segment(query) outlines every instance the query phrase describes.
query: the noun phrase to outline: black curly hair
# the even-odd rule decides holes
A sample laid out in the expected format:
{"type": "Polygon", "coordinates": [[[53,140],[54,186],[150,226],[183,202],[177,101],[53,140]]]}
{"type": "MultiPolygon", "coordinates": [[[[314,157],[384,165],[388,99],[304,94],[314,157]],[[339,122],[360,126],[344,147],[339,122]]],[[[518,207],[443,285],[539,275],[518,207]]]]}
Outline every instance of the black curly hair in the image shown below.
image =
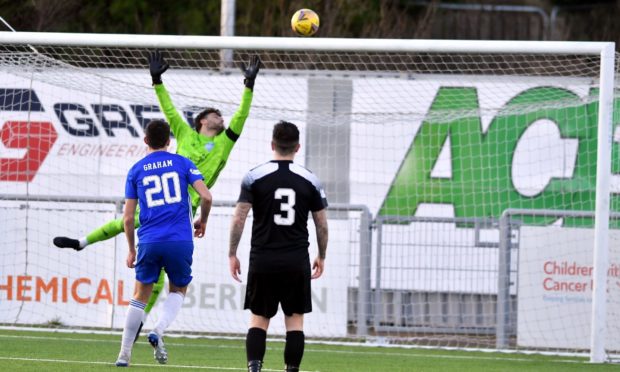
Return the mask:
{"type": "Polygon", "coordinates": [[[221,114],[220,110],[210,107],[208,107],[198,114],[194,119],[194,125],[196,132],[200,132],[202,126],[201,121],[204,118],[209,114],[211,113],[215,113],[220,116],[221,116],[221,114]]]}

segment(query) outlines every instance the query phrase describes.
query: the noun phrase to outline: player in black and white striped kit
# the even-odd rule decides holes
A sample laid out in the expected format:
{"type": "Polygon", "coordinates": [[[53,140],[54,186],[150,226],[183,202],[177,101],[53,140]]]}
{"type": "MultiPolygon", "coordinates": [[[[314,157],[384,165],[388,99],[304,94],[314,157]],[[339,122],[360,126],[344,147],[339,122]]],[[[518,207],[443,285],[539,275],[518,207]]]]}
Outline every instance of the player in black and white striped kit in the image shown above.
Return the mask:
{"type": "Polygon", "coordinates": [[[260,371],[266,347],[266,334],[270,319],[275,315],[280,304],[284,313],[287,332],[284,359],[287,371],[298,371],[303,356],[305,340],[303,329],[303,315],[312,311],[310,280],[322,276],[328,237],[326,210],[327,202],[324,191],[317,177],[309,170],[293,162],[295,155],[300,148],[298,128],[292,123],[281,121],[274,126],[272,140],[274,160],[255,167],[245,175],[231,225],[229,255],[230,272],[234,279],[239,281],[240,265],[236,253],[248,213],[252,208],[253,218],[249,269],[244,309],[251,309],[250,325],[246,338],[246,349],[249,372],[260,371]],[[318,254],[311,267],[308,250],[309,244],[307,221],[311,212],[316,228],[318,254]]]}

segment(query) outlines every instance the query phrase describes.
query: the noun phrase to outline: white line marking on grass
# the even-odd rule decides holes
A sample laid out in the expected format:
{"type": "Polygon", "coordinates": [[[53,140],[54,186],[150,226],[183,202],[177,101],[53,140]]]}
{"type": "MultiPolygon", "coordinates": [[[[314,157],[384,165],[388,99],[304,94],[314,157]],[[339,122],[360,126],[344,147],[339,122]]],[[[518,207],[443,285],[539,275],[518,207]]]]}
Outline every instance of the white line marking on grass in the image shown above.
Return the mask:
{"type": "MultiPolygon", "coordinates": [[[[115,363],[98,361],[87,361],[71,360],[59,359],[37,358],[7,357],[0,357],[0,360],[24,361],[27,362],[50,363],[78,364],[101,365],[105,365],[114,366],[115,363]]],[[[169,368],[192,369],[222,370],[239,371],[246,371],[248,368],[223,367],[217,366],[198,366],[180,365],[168,364],[164,365],[154,364],[134,363],[130,363],[130,366],[151,367],[169,368]]],[[[281,370],[271,369],[263,369],[263,371],[271,371],[275,372],[281,370]]]]}
{"type": "MultiPolygon", "coordinates": [[[[116,344],[120,342],[119,340],[92,339],[84,338],[61,337],[45,336],[35,336],[13,335],[4,335],[0,334],[0,338],[14,338],[22,340],[50,340],[57,341],[80,342],[103,343],[112,343],[116,344]]],[[[189,343],[167,342],[166,341],[166,345],[189,347],[209,348],[224,349],[244,349],[244,346],[224,345],[193,344],[189,343]]],[[[146,341],[137,341],[137,343],[151,345],[146,341]]]]}
{"type": "MultiPolygon", "coordinates": [[[[506,357],[490,357],[476,355],[476,356],[440,354],[409,354],[397,352],[389,352],[385,353],[372,351],[359,351],[337,350],[326,350],[310,349],[306,348],[305,351],[326,352],[336,354],[356,354],[371,355],[389,357],[389,356],[435,358],[440,359],[453,359],[476,360],[489,360],[506,361],[529,362],[542,362],[565,363],[579,363],[577,364],[587,363],[586,361],[562,359],[533,359],[506,357]]],[[[438,349],[436,350],[440,352],[444,350],[438,349]]]]}

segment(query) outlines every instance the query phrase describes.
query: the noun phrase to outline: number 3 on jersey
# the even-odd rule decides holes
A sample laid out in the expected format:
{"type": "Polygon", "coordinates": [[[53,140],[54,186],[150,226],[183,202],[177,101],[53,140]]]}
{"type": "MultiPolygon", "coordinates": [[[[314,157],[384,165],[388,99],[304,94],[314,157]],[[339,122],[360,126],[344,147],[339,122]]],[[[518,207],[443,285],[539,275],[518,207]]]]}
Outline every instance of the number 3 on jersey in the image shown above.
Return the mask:
{"type": "Polygon", "coordinates": [[[282,202],[280,205],[281,214],[274,214],[274,223],[278,225],[291,226],[295,221],[295,212],[294,208],[295,204],[295,199],[296,195],[294,190],[289,188],[279,188],[275,190],[274,199],[281,200],[286,196],[286,202],[282,202]]]}
{"type": "Polygon", "coordinates": [[[176,172],[165,172],[161,176],[155,175],[151,175],[144,177],[142,182],[145,187],[145,194],[148,207],[154,207],[161,206],[165,204],[171,204],[181,202],[181,194],[179,177],[176,172]],[[174,193],[171,195],[170,184],[172,184],[174,193]],[[159,194],[163,192],[163,199],[159,194]]]}

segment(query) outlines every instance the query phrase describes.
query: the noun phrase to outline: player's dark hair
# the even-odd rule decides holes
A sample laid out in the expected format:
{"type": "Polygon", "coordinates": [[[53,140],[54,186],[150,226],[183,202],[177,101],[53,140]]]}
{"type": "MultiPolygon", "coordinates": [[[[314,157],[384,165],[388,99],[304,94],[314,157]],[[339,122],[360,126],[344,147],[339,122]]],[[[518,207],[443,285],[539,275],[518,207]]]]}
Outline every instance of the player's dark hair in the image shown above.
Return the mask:
{"type": "Polygon", "coordinates": [[[276,150],[279,154],[284,155],[288,155],[294,152],[296,148],[299,143],[299,131],[296,125],[292,123],[285,121],[280,121],[274,125],[272,139],[276,150]]]}
{"type": "Polygon", "coordinates": [[[145,131],[146,137],[146,141],[151,149],[158,149],[162,148],[166,146],[170,137],[170,127],[168,123],[162,120],[151,120],[147,125],[145,131]]]}
{"type": "Polygon", "coordinates": [[[201,121],[203,119],[209,114],[211,113],[215,113],[220,116],[221,116],[221,112],[217,109],[210,107],[208,107],[198,114],[194,119],[194,125],[196,132],[200,132],[202,126],[201,121]]]}

